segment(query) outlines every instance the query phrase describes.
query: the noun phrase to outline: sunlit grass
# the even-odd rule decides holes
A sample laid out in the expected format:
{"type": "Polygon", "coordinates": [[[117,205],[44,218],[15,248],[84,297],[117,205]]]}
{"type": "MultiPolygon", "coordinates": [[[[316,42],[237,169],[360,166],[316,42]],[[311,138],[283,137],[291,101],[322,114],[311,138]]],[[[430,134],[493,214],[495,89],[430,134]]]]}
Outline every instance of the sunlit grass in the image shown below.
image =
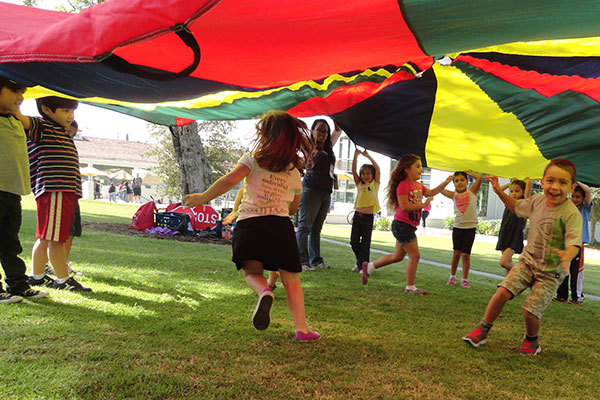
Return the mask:
{"type": "MultiPolygon", "coordinates": [[[[588,301],[583,307],[552,303],[543,319],[540,340],[544,351],[537,357],[523,357],[516,352],[525,329],[520,311],[524,297],[508,302],[483,349],[473,351],[459,339],[478,322],[498,280],[473,275],[471,290],[445,286],[448,270],[423,263],[418,267],[417,284],[430,290],[432,295],[421,297],[403,294],[405,262],[378,270],[364,287],[356,273],[349,272],[354,260],[350,248],[324,241],[321,251],[333,269],[301,274],[309,324],[324,335],[315,343],[293,342],[293,326],[282,286],[278,281],[270,329],[256,332],[250,321],[256,298],[230,260],[232,251],[228,246],[160,240],[98,231],[84,227],[84,236],[75,240],[71,259],[76,269],[84,273],[80,280],[94,289],[90,294],[52,291],[48,299],[0,306],[3,339],[0,343],[0,395],[7,399],[398,399],[410,398],[435,399],[542,399],[555,398],[596,399],[600,357],[598,339],[599,302],[588,301]]],[[[130,223],[135,206],[89,201],[81,201],[84,221],[130,223]]],[[[448,263],[451,246],[445,238],[418,237],[423,259],[448,263]]],[[[23,257],[28,264],[34,239],[35,215],[33,199],[25,197],[21,237],[24,249],[23,257]]],[[[474,268],[501,274],[494,245],[476,244],[473,256],[474,268]]],[[[390,232],[374,232],[374,248],[390,251],[394,243],[390,232]]],[[[346,227],[325,226],[324,235],[347,243],[350,230],[346,227]]],[[[586,288],[597,290],[595,273],[586,273],[586,288]]]]}

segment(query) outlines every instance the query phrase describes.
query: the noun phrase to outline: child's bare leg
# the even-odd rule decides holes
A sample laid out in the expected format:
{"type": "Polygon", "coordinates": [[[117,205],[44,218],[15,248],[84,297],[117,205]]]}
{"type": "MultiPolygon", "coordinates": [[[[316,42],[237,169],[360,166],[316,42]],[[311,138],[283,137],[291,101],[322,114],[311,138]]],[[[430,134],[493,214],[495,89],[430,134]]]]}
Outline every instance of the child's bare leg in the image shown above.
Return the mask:
{"type": "Polygon", "coordinates": [[[454,250],[453,253],[451,261],[451,275],[454,276],[456,275],[456,270],[457,272],[458,265],[461,255],[461,251],[459,250],[454,250]]]}
{"type": "Polygon", "coordinates": [[[257,294],[260,294],[267,286],[267,281],[263,274],[263,263],[259,261],[255,260],[248,260],[244,262],[243,269],[247,285],[257,294]]]}
{"type": "Polygon", "coordinates": [[[308,329],[305,312],[304,299],[299,277],[299,274],[282,270],[279,270],[281,280],[286,290],[288,306],[290,310],[295,326],[295,330],[306,332],[308,329]]]}
{"type": "Polygon", "coordinates": [[[274,271],[269,271],[268,276],[268,285],[270,286],[274,286],[278,278],[278,272],[274,271]]]}
{"type": "Polygon", "coordinates": [[[494,295],[488,304],[483,318],[486,323],[492,324],[501,312],[505,303],[512,298],[512,293],[503,287],[499,287],[494,295]]]}
{"type": "Polygon", "coordinates": [[[48,260],[48,240],[41,239],[37,239],[33,246],[32,251],[32,273],[35,275],[39,275],[44,274],[45,265],[47,264],[48,260]]]}
{"type": "Polygon", "coordinates": [[[417,239],[404,245],[403,247],[407,254],[409,258],[406,269],[406,286],[413,286],[415,279],[418,265],[420,258],[420,254],[417,239]]]}
{"type": "Polygon", "coordinates": [[[65,257],[67,261],[67,263],[70,255],[70,253],[74,236],[69,236],[69,237],[65,243],[65,257]]]}
{"type": "Polygon", "coordinates": [[[501,258],[499,262],[501,266],[505,269],[505,276],[506,276],[513,266],[512,260],[512,256],[513,256],[515,252],[512,248],[508,248],[503,251],[501,258]]]}
{"type": "Polygon", "coordinates": [[[375,269],[383,267],[393,263],[402,261],[406,254],[405,248],[396,241],[396,244],[393,253],[385,255],[373,262],[373,265],[375,269]]]}
{"type": "MultiPolygon", "coordinates": [[[[65,250],[65,242],[49,241],[48,244],[48,257],[58,279],[65,279],[69,277],[67,269],[66,255],[65,250]]],[[[43,266],[41,273],[43,273],[43,266]]]]}
{"type": "Polygon", "coordinates": [[[461,254],[462,264],[462,276],[465,281],[466,279],[467,281],[470,268],[470,254],[463,253],[461,254]]]}
{"type": "Polygon", "coordinates": [[[525,320],[526,326],[526,330],[527,334],[529,337],[533,337],[537,336],[540,328],[540,320],[536,316],[532,314],[528,311],[524,309],[523,308],[523,313],[525,320]]]}

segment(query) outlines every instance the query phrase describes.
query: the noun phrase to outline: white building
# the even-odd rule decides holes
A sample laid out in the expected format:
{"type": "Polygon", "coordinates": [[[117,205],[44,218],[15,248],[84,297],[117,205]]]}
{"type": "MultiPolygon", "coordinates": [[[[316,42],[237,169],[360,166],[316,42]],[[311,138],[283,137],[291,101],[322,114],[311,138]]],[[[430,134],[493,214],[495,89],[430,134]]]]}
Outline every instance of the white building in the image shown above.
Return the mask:
{"type": "MultiPolygon", "coordinates": [[[[102,171],[111,172],[122,170],[133,176],[134,170],[142,169],[149,170],[156,165],[155,161],[148,153],[157,145],[139,142],[91,137],[83,137],[78,134],[75,138],[75,142],[79,155],[80,167],[93,167],[102,171]]],[[[142,200],[149,200],[151,195],[156,198],[157,180],[146,182],[142,185],[142,200]]],[[[83,198],[93,199],[93,182],[92,177],[82,176],[82,184],[83,198]]],[[[97,176],[102,185],[101,193],[103,199],[108,199],[108,190],[110,183],[110,179],[103,176],[97,176]]],[[[114,179],[114,183],[117,188],[122,179],[114,179]]]]}

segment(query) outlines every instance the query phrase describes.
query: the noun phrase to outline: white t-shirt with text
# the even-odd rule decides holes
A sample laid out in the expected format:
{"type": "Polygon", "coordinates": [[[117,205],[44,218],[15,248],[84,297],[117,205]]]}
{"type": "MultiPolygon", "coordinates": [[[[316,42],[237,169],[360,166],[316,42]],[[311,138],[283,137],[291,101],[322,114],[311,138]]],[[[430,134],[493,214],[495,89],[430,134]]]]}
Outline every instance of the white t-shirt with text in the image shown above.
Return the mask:
{"type": "Polygon", "coordinates": [[[293,201],[295,196],[301,194],[302,190],[301,178],[298,170],[290,165],[290,169],[280,172],[274,172],[261,168],[256,161],[251,153],[245,153],[238,162],[250,168],[250,172],[246,177],[244,181],[244,192],[241,203],[238,210],[238,221],[249,218],[269,215],[282,216],[289,216],[289,204],[293,201]]]}

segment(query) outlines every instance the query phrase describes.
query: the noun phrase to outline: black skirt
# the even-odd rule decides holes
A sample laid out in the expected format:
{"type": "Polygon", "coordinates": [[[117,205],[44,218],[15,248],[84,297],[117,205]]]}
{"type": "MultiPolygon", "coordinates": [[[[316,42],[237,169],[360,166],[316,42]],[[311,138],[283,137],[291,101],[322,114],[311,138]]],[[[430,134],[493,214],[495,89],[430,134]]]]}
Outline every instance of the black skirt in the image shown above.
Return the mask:
{"type": "Polygon", "coordinates": [[[508,209],[505,209],[502,220],[497,243],[496,250],[504,251],[505,249],[510,248],[514,250],[518,254],[522,253],[523,249],[523,232],[525,225],[525,219],[518,217],[508,209]]]}
{"type": "Polygon", "coordinates": [[[301,265],[293,226],[289,217],[273,216],[264,216],[262,217],[254,217],[238,221],[235,227],[232,243],[233,249],[232,261],[236,264],[237,270],[242,269],[244,262],[250,260],[256,260],[263,263],[263,268],[271,271],[284,270],[290,272],[301,272],[301,265]]]}

